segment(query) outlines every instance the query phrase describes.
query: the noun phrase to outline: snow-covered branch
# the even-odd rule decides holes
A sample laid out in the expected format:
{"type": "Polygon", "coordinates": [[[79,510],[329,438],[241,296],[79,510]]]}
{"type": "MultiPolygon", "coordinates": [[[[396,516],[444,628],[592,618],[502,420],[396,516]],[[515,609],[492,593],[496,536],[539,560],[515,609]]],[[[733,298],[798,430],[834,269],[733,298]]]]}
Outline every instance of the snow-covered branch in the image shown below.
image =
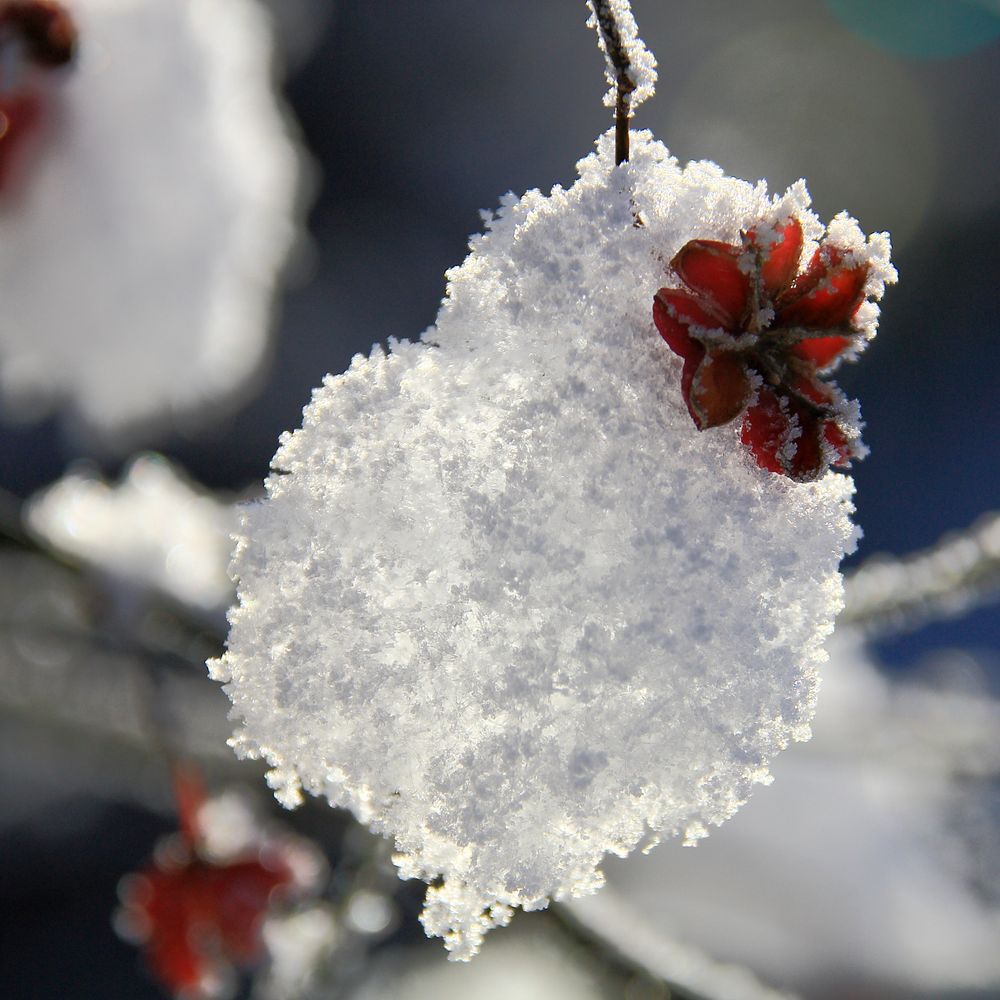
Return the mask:
{"type": "Polygon", "coordinates": [[[948,534],[928,549],[900,558],[877,555],[869,559],[847,578],[845,592],[846,605],[839,622],[858,626],[869,632],[898,632],[916,628],[930,620],[958,615],[1000,596],[1000,513],[995,512],[983,516],[966,530],[948,534]]]}

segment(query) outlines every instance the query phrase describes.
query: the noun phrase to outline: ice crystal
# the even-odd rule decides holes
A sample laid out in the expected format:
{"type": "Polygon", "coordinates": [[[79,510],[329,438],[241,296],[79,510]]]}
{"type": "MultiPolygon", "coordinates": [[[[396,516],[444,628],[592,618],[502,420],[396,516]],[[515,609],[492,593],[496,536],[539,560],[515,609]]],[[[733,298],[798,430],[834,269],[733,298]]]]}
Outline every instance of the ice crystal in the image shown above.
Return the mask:
{"type": "Polygon", "coordinates": [[[273,42],[265,14],[253,0],[65,0],[79,28],[79,49],[74,64],[55,73],[27,75],[23,85],[40,104],[41,120],[20,154],[23,161],[0,193],[0,282],[5,290],[0,332],[0,409],[27,419],[63,402],[79,419],[72,423],[113,446],[168,420],[231,402],[259,368],[266,346],[272,293],[297,229],[299,158],[270,85],[273,42]]]}
{"type": "Polygon", "coordinates": [[[592,892],[602,883],[601,858],[668,835],[695,841],[734,813],[789,740],[807,738],[824,639],[841,604],[840,557],[854,545],[850,478],[831,472],[815,482],[796,483],[757,468],[730,425],[699,432],[689,418],[679,387],[680,362],[652,326],[649,304],[674,253],[693,237],[734,241],[742,230],[796,214],[811,241],[822,231],[801,182],[779,198],[703,162],[682,167],[647,133],[637,133],[630,162],[614,168],[614,135],[603,136],[571,188],[507,196],[461,266],[453,269],[437,321],[419,343],[390,343],[316,389],[300,430],[282,439],[264,501],[246,508],[234,563],[240,595],[225,656],[213,664],[241,722],[234,747],[271,763],[270,781],[283,803],[296,804],[303,789],[352,810],[373,829],[395,839],[400,874],[430,880],[423,922],[459,959],[474,955],[486,930],[555,897],[592,892]]]}

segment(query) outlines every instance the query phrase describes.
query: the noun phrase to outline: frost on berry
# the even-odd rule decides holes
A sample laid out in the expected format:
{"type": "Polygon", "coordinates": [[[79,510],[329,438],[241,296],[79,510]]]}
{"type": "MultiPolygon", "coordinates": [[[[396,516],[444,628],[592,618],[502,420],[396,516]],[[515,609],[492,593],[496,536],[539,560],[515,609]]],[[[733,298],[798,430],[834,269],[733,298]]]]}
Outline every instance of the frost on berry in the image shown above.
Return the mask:
{"type": "MultiPolygon", "coordinates": [[[[305,410],[302,429],[283,437],[264,500],[245,509],[233,570],[241,582],[226,655],[211,667],[234,701],[237,752],[267,759],[275,793],[290,806],[306,791],[353,810],[370,828],[394,839],[400,874],[430,881],[423,922],[460,959],[474,954],[488,928],[508,922],[513,908],[537,909],[553,898],[592,892],[602,883],[601,860],[665,837],[697,838],[733,814],[790,740],[807,738],[824,639],[842,602],[838,561],[854,544],[850,478],[832,472],[807,483],[769,474],[751,460],[732,425],[696,429],[678,386],[682,363],[650,322],[649,297],[663,282],[663,265],[694,239],[734,245],[749,228],[796,216],[810,255],[821,230],[800,183],[779,199],[704,162],[681,167],[646,133],[637,133],[629,162],[615,169],[613,134],[604,136],[571,188],[506,197],[462,265],[453,269],[437,321],[419,343],[394,342],[325,380],[305,410]]],[[[854,230],[842,219],[836,245],[858,252],[854,230]]],[[[792,265],[776,259],[765,280],[783,284],[792,265]]],[[[873,328],[874,306],[865,306],[854,322],[873,328]]],[[[870,267],[868,282],[886,273],[882,262],[870,267]]],[[[735,293],[719,308],[739,307],[735,293]]]]}
{"type": "Polygon", "coordinates": [[[740,436],[761,468],[802,481],[819,478],[831,464],[843,467],[864,454],[856,408],[822,377],[845,357],[855,357],[875,331],[871,315],[866,323],[857,319],[868,296],[880,298],[886,281],[895,280],[884,233],[865,242],[853,220],[840,215],[831,229],[838,234],[822,237],[807,267],[799,274],[804,242],[803,223],[793,214],[742,233],[738,244],[699,239],[688,241],[674,256],[668,268],[684,287],[659,289],[653,301],[653,321],[667,343],[683,360],[681,391],[695,425],[702,431],[743,417],[740,436]]]}
{"type": "Polygon", "coordinates": [[[273,291],[298,229],[300,164],[271,84],[273,42],[267,16],[253,0],[64,0],[78,33],[77,41],[46,0],[0,0],[0,52],[8,55],[0,83],[0,279],[5,294],[0,326],[0,413],[32,420],[58,405],[67,408],[69,428],[117,449],[158,428],[234,404],[257,371],[265,352],[273,291]],[[71,65],[58,69],[49,65],[75,49],[71,65]]]}

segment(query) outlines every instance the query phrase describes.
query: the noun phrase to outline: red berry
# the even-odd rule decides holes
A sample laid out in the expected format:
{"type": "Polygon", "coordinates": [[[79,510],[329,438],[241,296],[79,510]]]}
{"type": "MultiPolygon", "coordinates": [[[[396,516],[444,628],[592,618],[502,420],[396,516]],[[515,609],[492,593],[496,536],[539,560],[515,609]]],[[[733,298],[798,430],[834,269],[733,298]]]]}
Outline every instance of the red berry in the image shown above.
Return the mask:
{"type": "Polygon", "coordinates": [[[830,462],[845,464],[854,452],[839,422],[835,391],[819,378],[819,372],[833,366],[859,339],[851,322],[864,299],[869,264],[855,262],[844,249],[822,242],[803,274],[798,274],[804,241],[800,220],[790,217],[773,226],[750,228],[739,245],[692,239],[674,256],[669,267],[686,288],[662,288],[655,294],[653,310],[654,323],[672,351],[684,360],[680,390],[699,431],[726,424],[743,415],[740,437],[761,468],[802,482],[820,477],[830,462]],[[754,399],[753,385],[762,385],[754,399]]]}

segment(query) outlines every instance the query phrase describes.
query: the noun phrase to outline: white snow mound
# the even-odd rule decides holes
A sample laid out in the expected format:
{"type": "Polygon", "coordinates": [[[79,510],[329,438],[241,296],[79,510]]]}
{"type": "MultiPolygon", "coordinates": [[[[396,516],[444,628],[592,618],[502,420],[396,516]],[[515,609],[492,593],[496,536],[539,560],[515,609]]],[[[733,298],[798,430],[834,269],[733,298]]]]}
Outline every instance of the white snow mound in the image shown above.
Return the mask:
{"type": "MultiPolygon", "coordinates": [[[[704,162],[681,168],[647,132],[634,135],[632,161],[616,169],[610,132],[579,166],[580,178],[570,189],[506,197],[463,265],[453,270],[437,322],[419,343],[393,343],[324,382],[305,411],[302,429],[282,438],[264,500],[245,509],[235,562],[241,605],[232,611],[228,651],[211,669],[225,685],[242,725],[233,742],[239,754],[266,757],[279,799],[294,805],[302,788],[349,808],[373,829],[395,839],[401,876],[432,880],[422,920],[459,959],[474,955],[486,930],[509,920],[512,907],[541,908],[553,897],[589,893],[601,885],[600,860],[669,834],[695,840],[733,814],[790,740],[808,737],[823,643],[841,603],[840,558],[854,546],[850,478],[836,473],[805,485],[757,469],[738,441],[735,425],[698,433],[680,396],[680,363],[653,328],[650,305],[672,255],[691,237],[736,241],[741,228],[798,213],[810,240],[822,232],[801,182],[779,199],[704,162]]],[[[888,248],[873,240],[875,263],[888,248]]]]}

